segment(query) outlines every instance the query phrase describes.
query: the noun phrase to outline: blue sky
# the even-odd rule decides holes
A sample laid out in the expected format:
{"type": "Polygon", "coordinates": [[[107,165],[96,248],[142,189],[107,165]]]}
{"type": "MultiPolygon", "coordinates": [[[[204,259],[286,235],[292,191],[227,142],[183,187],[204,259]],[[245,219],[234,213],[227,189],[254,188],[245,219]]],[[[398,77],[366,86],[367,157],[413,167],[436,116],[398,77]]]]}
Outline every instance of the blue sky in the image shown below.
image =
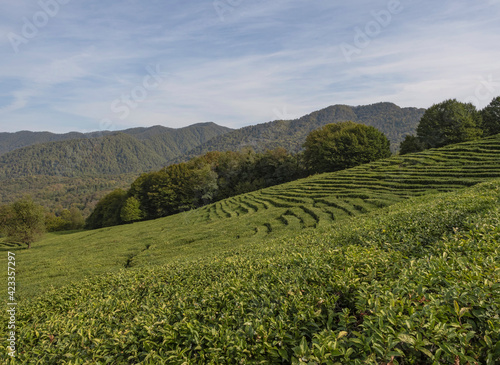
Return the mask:
{"type": "Polygon", "coordinates": [[[427,107],[449,98],[473,102],[481,109],[500,93],[500,0],[464,1],[393,0],[315,1],[279,0],[165,0],[12,0],[2,2],[0,16],[0,132],[26,130],[62,132],[75,131],[116,130],[140,126],[162,125],[175,128],[210,121],[233,128],[275,120],[295,118],[333,104],[361,105],[387,101],[403,106],[427,107]]]}

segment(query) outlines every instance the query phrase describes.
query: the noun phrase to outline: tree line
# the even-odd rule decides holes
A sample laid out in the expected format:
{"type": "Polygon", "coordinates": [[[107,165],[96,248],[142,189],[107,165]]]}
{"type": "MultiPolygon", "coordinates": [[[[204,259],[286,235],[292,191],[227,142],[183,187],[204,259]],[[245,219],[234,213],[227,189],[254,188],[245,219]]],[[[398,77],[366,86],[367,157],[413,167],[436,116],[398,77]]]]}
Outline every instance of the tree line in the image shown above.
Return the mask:
{"type": "MultiPolygon", "coordinates": [[[[191,160],[170,165],[159,170],[143,174],[136,179],[127,190],[117,189],[101,199],[85,222],[85,228],[92,229],[163,217],[192,209],[233,196],[298,179],[316,173],[341,170],[391,156],[390,143],[384,134],[373,127],[349,121],[329,124],[311,132],[307,136],[301,152],[291,153],[281,147],[262,152],[246,149],[240,151],[208,152],[191,160]]],[[[415,135],[407,135],[400,147],[400,154],[422,151],[429,148],[436,148],[455,143],[473,140],[500,133],[500,97],[496,97],[483,110],[477,110],[474,105],[451,99],[434,105],[425,112],[420,120],[415,135]]],[[[77,209],[64,210],[49,214],[30,199],[24,199],[0,208],[0,232],[17,243],[25,243],[30,247],[32,242],[46,230],[51,231],[77,229],[83,227],[83,218],[77,209]]]]}
{"type": "MultiPolygon", "coordinates": [[[[327,125],[310,133],[306,139],[303,152],[293,154],[282,148],[278,148],[258,153],[249,148],[241,151],[210,152],[185,162],[170,165],[160,170],[142,174],[133,182],[128,190],[118,189],[110,193],[100,200],[85,222],[85,228],[92,229],[163,217],[209,204],[229,197],[298,179],[314,173],[340,170],[390,156],[390,143],[386,136],[375,128],[352,122],[343,122],[327,125]]],[[[83,226],[83,218],[77,208],[49,213],[30,198],[24,198],[12,204],[0,207],[0,231],[14,243],[24,243],[31,247],[31,243],[47,231],[78,229],[83,226]]]]}
{"type": "Polygon", "coordinates": [[[309,174],[340,170],[390,156],[390,143],[386,136],[375,128],[352,122],[341,122],[327,125],[310,133],[305,140],[303,152],[293,154],[282,148],[278,148],[258,153],[249,148],[241,151],[210,152],[185,162],[170,165],[158,171],[142,174],[127,191],[118,189],[104,197],[97,205],[86,221],[86,228],[92,229],[163,217],[192,209],[233,196],[280,184],[308,176],[309,174]]]}
{"type": "Polygon", "coordinates": [[[455,99],[450,99],[434,105],[426,111],[420,121],[416,131],[416,135],[407,135],[405,139],[400,145],[400,154],[405,154],[415,152],[419,152],[431,148],[437,148],[452,144],[469,141],[493,135],[500,133],[500,96],[493,99],[491,103],[482,110],[478,110],[473,104],[460,102],[455,99]]]}

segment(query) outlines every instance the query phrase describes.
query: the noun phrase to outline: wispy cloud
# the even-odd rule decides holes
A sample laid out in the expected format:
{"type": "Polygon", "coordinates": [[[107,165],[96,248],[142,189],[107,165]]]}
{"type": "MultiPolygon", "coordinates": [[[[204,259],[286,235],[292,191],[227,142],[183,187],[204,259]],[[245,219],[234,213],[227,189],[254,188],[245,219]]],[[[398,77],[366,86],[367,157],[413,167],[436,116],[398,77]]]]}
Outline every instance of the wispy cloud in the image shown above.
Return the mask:
{"type": "Polygon", "coordinates": [[[488,96],[500,95],[500,90],[494,90],[500,78],[498,39],[500,32],[500,2],[495,0],[473,3],[463,0],[446,0],[441,2],[400,0],[401,11],[391,15],[389,23],[380,25],[380,30],[368,36],[369,42],[348,62],[340,46],[344,43],[354,44],[357,28],[364,32],[378,13],[386,11],[393,0],[360,0],[340,4],[325,0],[310,2],[295,0],[222,2],[230,5],[222,20],[212,1],[149,0],[69,1],[31,38],[15,52],[8,34],[22,35],[23,25],[42,10],[37,2],[22,0],[3,4],[0,22],[0,131],[13,131],[22,129],[62,131],[101,129],[103,120],[111,120],[113,129],[160,124],[172,127],[180,127],[202,121],[211,121],[233,127],[269,121],[283,116],[294,117],[337,103],[356,105],[389,100],[403,106],[427,107],[452,96],[464,100],[475,100],[480,108],[491,100],[474,97],[484,80],[492,80],[488,96]],[[139,89],[148,73],[147,68],[158,66],[165,72],[164,82],[148,90],[144,98],[139,89]],[[141,96],[126,116],[116,112],[116,99],[141,96]]]}

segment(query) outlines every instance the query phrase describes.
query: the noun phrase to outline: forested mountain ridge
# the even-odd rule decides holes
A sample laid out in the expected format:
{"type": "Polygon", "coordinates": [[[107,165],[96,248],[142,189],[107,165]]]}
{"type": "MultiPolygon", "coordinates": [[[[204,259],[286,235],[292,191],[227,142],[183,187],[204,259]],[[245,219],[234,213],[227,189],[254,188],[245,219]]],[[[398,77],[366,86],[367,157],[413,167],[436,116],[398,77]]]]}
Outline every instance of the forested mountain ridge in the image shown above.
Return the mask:
{"type": "Polygon", "coordinates": [[[375,105],[353,107],[342,105],[331,106],[294,120],[280,120],[234,130],[211,123],[202,123],[179,129],[157,126],[146,128],[134,128],[116,132],[106,131],[83,134],[75,132],[62,135],[45,132],[34,132],[0,133],[0,204],[10,203],[28,193],[38,202],[50,209],[66,208],[74,204],[87,215],[100,198],[114,189],[127,187],[140,173],[157,169],[175,162],[185,161],[210,151],[235,151],[251,146],[257,153],[282,146],[291,152],[299,152],[307,135],[313,130],[333,122],[352,120],[376,127],[389,137],[393,151],[406,134],[413,134],[424,110],[413,108],[402,108],[390,103],[380,103],[375,105]],[[30,145],[2,154],[2,152],[23,144],[30,145]],[[60,139],[49,143],[36,142],[60,139]]]}
{"type": "Polygon", "coordinates": [[[297,152],[301,149],[307,135],[313,130],[330,123],[345,121],[353,121],[375,127],[385,134],[391,142],[391,148],[394,152],[406,135],[414,133],[425,109],[415,108],[402,108],[392,103],[383,102],[371,105],[354,107],[345,105],[334,105],[293,120],[278,120],[242,128],[217,137],[189,151],[186,155],[171,161],[175,162],[184,161],[190,158],[212,151],[240,150],[245,147],[250,147],[259,152],[279,147],[283,147],[292,152],[297,152]]]}
{"type": "Polygon", "coordinates": [[[230,131],[230,128],[220,126],[214,123],[199,123],[190,126],[178,129],[170,128],[162,126],[142,127],[134,128],[118,131],[95,131],[86,133],[76,132],[72,132],[61,134],[46,132],[21,131],[12,133],[6,132],[0,132],[0,155],[18,149],[38,144],[42,144],[52,142],[59,142],[78,139],[98,138],[107,136],[118,133],[123,133],[134,137],[140,140],[149,140],[163,137],[168,141],[180,145],[172,147],[175,150],[182,150],[191,148],[198,143],[207,141],[217,135],[230,131]]]}
{"type": "Polygon", "coordinates": [[[68,140],[82,138],[86,138],[85,133],[73,132],[62,134],[57,134],[49,132],[20,131],[15,133],[3,132],[0,133],[0,155],[21,148],[36,144],[68,140]]]}
{"type": "Polygon", "coordinates": [[[106,132],[100,137],[81,138],[55,142],[36,144],[11,151],[0,156],[0,179],[16,178],[35,175],[56,176],[67,176],[65,177],[96,175],[110,175],[134,173],[139,173],[164,166],[169,160],[174,158],[220,134],[227,133],[231,129],[211,123],[203,123],[180,129],[174,129],[158,126],[147,128],[136,128],[118,132],[106,132]]]}
{"type": "Polygon", "coordinates": [[[231,129],[211,123],[202,123],[179,129],[175,129],[158,126],[147,128],[135,128],[117,132],[104,131],[85,134],[75,132],[62,135],[45,132],[0,133],[0,149],[21,144],[20,139],[25,138],[22,143],[31,145],[11,151],[0,156],[0,204],[6,204],[18,200],[28,193],[36,201],[52,211],[75,206],[86,215],[90,213],[97,202],[107,193],[117,188],[126,188],[140,173],[162,167],[175,155],[184,153],[195,146],[231,129]],[[67,139],[45,143],[35,143],[39,141],[55,139],[67,139]]]}

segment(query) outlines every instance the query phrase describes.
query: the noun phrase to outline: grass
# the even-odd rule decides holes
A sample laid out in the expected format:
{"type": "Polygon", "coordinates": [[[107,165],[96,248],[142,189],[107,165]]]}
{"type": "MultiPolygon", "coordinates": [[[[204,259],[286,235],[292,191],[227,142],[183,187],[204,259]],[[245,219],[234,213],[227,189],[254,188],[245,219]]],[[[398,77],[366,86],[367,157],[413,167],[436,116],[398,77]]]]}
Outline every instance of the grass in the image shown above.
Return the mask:
{"type": "Polygon", "coordinates": [[[19,299],[33,297],[45,292],[51,287],[59,287],[90,276],[104,274],[125,268],[129,269],[196,259],[201,256],[215,256],[230,248],[241,247],[285,234],[293,234],[301,230],[331,225],[338,221],[367,213],[412,197],[459,190],[500,176],[500,135],[494,137],[414,154],[391,158],[339,172],[318,175],[293,182],[228,199],[191,211],[158,220],[65,235],[47,235],[45,239],[37,243],[29,251],[21,247],[3,246],[0,250],[5,251],[0,256],[0,265],[6,266],[6,250],[17,253],[17,289],[19,299]]]}
{"type": "MultiPolygon", "coordinates": [[[[346,364],[467,364],[496,364],[500,359],[500,205],[500,180],[461,191],[411,199],[374,212],[344,220],[339,224],[301,231],[297,234],[227,249],[216,254],[160,266],[118,270],[105,276],[90,278],[26,301],[18,313],[19,361],[37,364],[164,364],[281,363],[346,364]]],[[[0,357],[5,353],[5,342],[0,342],[0,357]]],[[[2,328],[7,327],[3,317],[2,328]]]]}
{"type": "MultiPolygon", "coordinates": [[[[16,253],[19,361],[44,364],[142,364],[227,363],[350,363],[437,364],[476,363],[494,364],[500,361],[500,301],[499,234],[500,136],[389,159],[335,173],[323,174],[236,197],[167,218],[92,231],[48,235],[30,250],[5,244],[1,247],[0,266],[7,267],[7,251],[16,253]]],[[[7,345],[1,341],[0,352],[7,345]]]]}

